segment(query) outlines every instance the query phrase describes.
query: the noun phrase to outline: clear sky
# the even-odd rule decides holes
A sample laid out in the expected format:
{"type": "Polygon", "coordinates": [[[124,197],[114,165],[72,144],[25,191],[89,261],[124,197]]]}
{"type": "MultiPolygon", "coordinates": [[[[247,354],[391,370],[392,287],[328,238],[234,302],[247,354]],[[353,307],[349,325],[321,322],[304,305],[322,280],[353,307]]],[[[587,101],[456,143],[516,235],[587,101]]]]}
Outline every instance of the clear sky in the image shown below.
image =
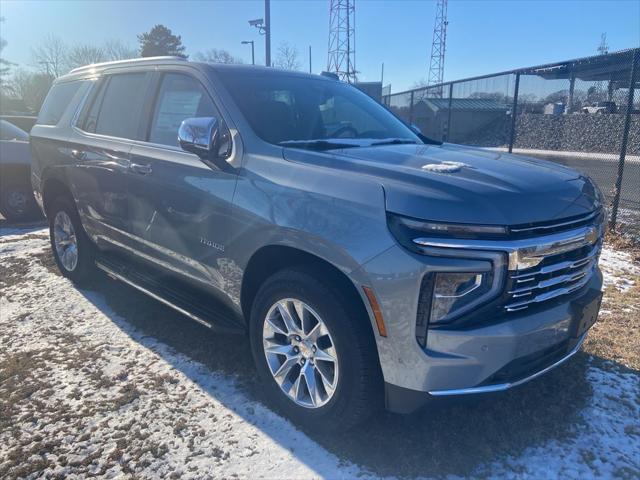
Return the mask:
{"type": "MultiPolygon", "coordinates": [[[[449,80],[595,54],[602,32],[606,32],[610,51],[640,46],[640,0],[501,0],[449,0],[449,20],[445,66],[445,80],[449,80]]],[[[8,42],[3,55],[9,60],[27,67],[32,62],[31,48],[49,33],[53,33],[69,44],[84,43],[99,44],[114,37],[136,48],[136,35],[159,23],[164,24],[181,36],[189,54],[212,48],[223,48],[250,63],[250,46],[239,44],[243,40],[256,40],[256,62],[264,62],[264,42],[256,30],[248,25],[247,20],[263,17],[264,9],[262,0],[140,1],[74,1],[42,0],[38,1],[0,0],[0,16],[6,17],[0,33],[8,42]]],[[[356,0],[356,66],[362,80],[379,80],[381,64],[385,63],[385,84],[391,83],[393,92],[410,88],[416,82],[427,77],[436,2],[424,0],[356,0]]],[[[329,16],[329,0],[272,0],[272,52],[285,40],[298,48],[304,68],[308,68],[308,46],[312,47],[314,73],[326,69],[329,16]]]]}

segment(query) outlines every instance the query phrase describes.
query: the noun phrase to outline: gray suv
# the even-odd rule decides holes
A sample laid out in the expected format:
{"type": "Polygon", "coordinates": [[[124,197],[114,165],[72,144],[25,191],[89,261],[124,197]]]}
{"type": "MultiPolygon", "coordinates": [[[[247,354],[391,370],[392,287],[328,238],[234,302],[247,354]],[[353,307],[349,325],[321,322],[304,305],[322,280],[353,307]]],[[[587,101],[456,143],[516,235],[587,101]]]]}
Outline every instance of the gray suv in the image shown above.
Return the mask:
{"type": "Polygon", "coordinates": [[[501,391],[535,378],[576,353],[599,312],[602,278],[597,265],[602,241],[604,212],[600,192],[586,176],[557,164],[429,140],[358,89],[332,78],[251,66],[198,64],[175,58],[153,58],[94,65],[77,69],[55,81],[31,134],[32,180],[36,198],[49,219],[52,250],[61,272],[76,283],[86,280],[96,267],[213,330],[248,334],[257,370],[271,401],[295,421],[323,429],[349,428],[383,405],[395,412],[412,412],[430,398],[501,391]]]}

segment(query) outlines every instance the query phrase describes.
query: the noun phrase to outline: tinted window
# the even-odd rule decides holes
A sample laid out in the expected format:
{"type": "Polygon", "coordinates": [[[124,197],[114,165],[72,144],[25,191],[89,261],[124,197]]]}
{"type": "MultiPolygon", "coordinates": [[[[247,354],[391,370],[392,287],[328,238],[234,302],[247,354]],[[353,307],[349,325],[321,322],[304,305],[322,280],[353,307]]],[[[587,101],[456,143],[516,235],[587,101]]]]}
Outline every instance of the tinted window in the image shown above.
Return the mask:
{"type": "Polygon", "coordinates": [[[56,125],[60,120],[72,99],[81,85],[81,81],[74,81],[76,82],[61,83],[53,85],[46,98],[44,103],[41,108],[38,118],[37,123],[43,125],[56,125]]]}
{"type": "Polygon", "coordinates": [[[176,74],[166,74],[164,78],[158,95],[149,135],[149,142],[174,146],[178,146],[177,137],[179,127],[183,120],[194,117],[216,117],[216,110],[211,99],[200,83],[193,78],[186,75],[176,74]]]}
{"type": "Polygon", "coordinates": [[[108,81],[96,124],[95,133],[116,137],[132,139],[138,138],[138,134],[146,90],[146,73],[127,74],[113,75],[108,81]]]}
{"type": "Polygon", "coordinates": [[[415,134],[405,125],[383,107],[368,96],[355,88],[342,82],[312,77],[270,73],[258,74],[249,74],[220,70],[220,74],[224,83],[242,112],[258,136],[271,143],[277,144],[281,142],[338,139],[361,139],[363,144],[371,143],[376,140],[398,138],[419,142],[415,134]]]}
{"type": "Polygon", "coordinates": [[[82,112],[78,125],[83,130],[87,132],[95,133],[97,124],[98,115],[102,104],[102,100],[104,97],[106,82],[102,81],[99,85],[95,86],[96,90],[82,112]]]}
{"type": "Polygon", "coordinates": [[[24,131],[9,122],[4,120],[0,120],[0,140],[28,140],[28,134],[24,131]]]}

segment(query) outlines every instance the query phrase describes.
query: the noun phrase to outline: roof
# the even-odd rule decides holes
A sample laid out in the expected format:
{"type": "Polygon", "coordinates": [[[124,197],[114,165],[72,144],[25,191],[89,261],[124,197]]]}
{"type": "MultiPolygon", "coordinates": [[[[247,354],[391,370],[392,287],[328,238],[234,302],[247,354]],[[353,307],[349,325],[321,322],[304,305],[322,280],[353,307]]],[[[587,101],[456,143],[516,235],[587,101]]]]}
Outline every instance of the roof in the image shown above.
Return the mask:
{"type": "Polygon", "coordinates": [[[450,99],[446,98],[424,98],[422,99],[418,99],[416,106],[423,102],[430,108],[433,110],[448,109],[450,100],[451,102],[451,110],[466,110],[489,111],[505,111],[509,109],[509,106],[502,101],[489,98],[454,98],[450,99]]]}
{"type": "Polygon", "coordinates": [[[80,75],[97,73],[114,68],[125,68],[130,66],[177,65],[187,65],[205,67],[221,73],[226,72],[230,73],[239,72],[246,74],[253,72],[263,74],[276,76],[285,74],[289,76],[309,77],[317,79],[322,78],[333,82],[333,80],[325,76],[296,71],[280,69],[276,67],[269,67],[256,65],[240,64],[227,64],[203,62],[192,62],[182,57],[170,56],[160,56],[156,57],[148,57],[114,61],[87,65],[73,69],[66,75],[59,77],[58,81],[62,81],[69,80],[80,75]]]}

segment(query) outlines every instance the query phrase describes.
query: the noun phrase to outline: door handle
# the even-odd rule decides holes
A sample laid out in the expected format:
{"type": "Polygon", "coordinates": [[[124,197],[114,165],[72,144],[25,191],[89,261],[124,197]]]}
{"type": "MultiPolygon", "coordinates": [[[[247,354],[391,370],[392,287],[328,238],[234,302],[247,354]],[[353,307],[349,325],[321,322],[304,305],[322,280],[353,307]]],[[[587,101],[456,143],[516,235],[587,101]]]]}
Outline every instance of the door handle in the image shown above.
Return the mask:
{"type": "Polygon", "coordinates": [[[151,173],[152,173],[152,169],[151,165],[147,164],[140,164],[132,163],[129,165],[129,169],[134,172],[143,175],[147,175],[151,173]]]}

